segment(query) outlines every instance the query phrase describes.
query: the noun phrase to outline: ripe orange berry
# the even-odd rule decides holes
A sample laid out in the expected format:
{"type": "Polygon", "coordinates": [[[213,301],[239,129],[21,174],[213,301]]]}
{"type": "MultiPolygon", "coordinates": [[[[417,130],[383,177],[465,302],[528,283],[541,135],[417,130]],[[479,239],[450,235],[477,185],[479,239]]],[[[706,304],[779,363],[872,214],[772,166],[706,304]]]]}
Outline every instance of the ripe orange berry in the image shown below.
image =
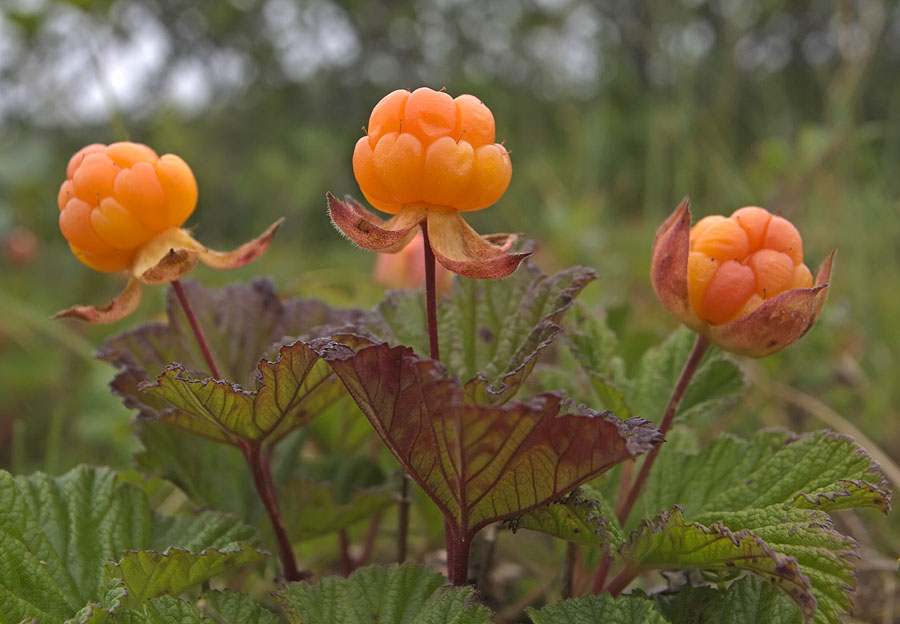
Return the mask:
{"type": "Polygon", "coordinates": [[[688,290],[690,303],[699,318],[713,324],[721,324],[742,318],[755,310],[766,300],[792,289],[812,287],[812,274],[803,262],[801,237],[796,228],[787,220],[758,207],[745,207],[734,212],[730,217],[712,216],[699,220],[690,231],[690,253],[688,261],[688,290]]]}
{"type": "Polygon", "coordinates": [[[198,194],[196,182],[188,165],[180,157],[170,154],[160,157],[148,146],[130,142],[119,142],[108,146],[95,144],[83,148],[70,159],[67,169],[67,176],[58,193],[59,225],[73,252],[83,263],[99,271],[114,272],[129,268],[138,250],[149,241],[165,231],[180,227],[195,209],[198,194]]]}
{"type": "Polygon", "coordinates": [[[363,194],[372,205],[385,212],[398,214],[405,205],[420,204],[466,211],[486,208],[498,200],[509,185],[512,169],[508,153],[503,146],[495,143],[495,124],[490,110],[474,96],[462,95],[454,99],[449,94],[422,87],[412,92],[400,90],[388,94],[372,110],[366,136],[358,140],[353,156],[353,169],[363,194]]]}

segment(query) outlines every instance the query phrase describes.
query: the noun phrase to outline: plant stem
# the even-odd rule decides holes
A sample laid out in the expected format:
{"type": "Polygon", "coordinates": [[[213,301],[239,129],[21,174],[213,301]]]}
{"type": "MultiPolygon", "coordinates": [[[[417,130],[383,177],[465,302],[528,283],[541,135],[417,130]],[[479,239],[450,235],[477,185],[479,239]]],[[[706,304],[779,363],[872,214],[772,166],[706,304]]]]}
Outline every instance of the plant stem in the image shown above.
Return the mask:
{"type": "Polygon", "coordinates": [[[429,340],[430,356],[432,360],[440,360],[439,350],[436,303],[436,280],[435,276],[436,270],[435,257],[431,247],[426,224],[422,223],[421,228],[423,233],[424,243],[424,255],[426,286],[425,292],[426,300],[426,312],[429,340]]]}
{"type": "Polygon", "coordinates": [[[469,558],[471,543],[471,539],[465,536],[458,538],[453,530],[448,530],[447,537],[448,544],[453,541],[452,551],[448,547],[448,567],[449,577],[452,583],[456,586],[462,586],[468,584],[468,578],[469,558]]]}
{"type": "Polygon", "coordinates": [[[606,590],[614,597],[617,597],[634,579],[638,575],[638,570],[633,567],[629,567],[624,570],[612,580],[606,590]]]}
{"type": "Polygon", "coordinates": [[[397,559],[398,563],[402,563],[406,560],[407,554],[408,537],[409,515],[410,500],[409,487],[409,476],[403,471],[401,477],[399,504],[398,527],[397,559]]]}
{"type": "Polygon", "coordinates": [[[609,552],[606,552],[600,564],[597,569],[591,591],[595,594],[599,594],[603,590],[612,561],[609,552]]]}
{"type": "Polygon", "coordinates": [[[175,280],[171,284],[183,309],[211,373],[214,378],[218,380],[222,378],[216,366],[207,342],[200,328],[185,291],[179,280],[175,280]]]}
{"type": "Polygon", "coordinates": [[[577,545],[573,542],[567,542],[561,586],[561,599],[568,599],[573,597],[574,575],[577,549],[577,545]]]}
{"type": "Polygon", "coordinates": [[[340,529],[338,532],[338,540],[341,569],[342,576],[347,576],[354,570],[354,562],[350,552],[349,536],[346,529],[340,529]]]}
{"type": "Polygon", "coordinates": [[[242,442],[241,447],[253,477],[254,484],[268,514],[279,546],[280,556],[284,570],[285,579],[290,582],[299,581],[312,576],[309,571],[302,571],[298,569],[291,544],[282,521],[271,470],[271,457],[269,453],[263,452],[259,444],[242,442]]]}
{"type": "MultiPolygon", "coordinates": [[[[669,431],[678,407],[710,343],[706,338],[699,334],[670,397],[659,428],[663,436],[669,431]]],[[[648,476],[661,447],[659,444],[647,454],[639,473],[626,497],[622,500],[621,493],[617,500],[616,513],[619,524],[624,527],[630,513],[648,476]]],[[[613,579],[605,589],[615,597],[636,577],[637,570],[629,566],[613,579]]],[[[608,552],[596,571],[592,590],[595,594],[603,591],[612,561],[608,552]]],[[[630,478],[630,471],[623,470],[622,478],[630,478]]]]}
{"type": "MultiPolygon", "coordinates": [[[[664,437],[670,428],[679,405],[710,343],[706,338],[699,333],[693,348],[686,362],[670,398],[659,427],[661,433],[664,437]]],[[[646,480],[661,447],[659,444],[651,450],[647,455],[624,503],[617,511],[617,517],[620,525],[624,526],[646,480]]]]}

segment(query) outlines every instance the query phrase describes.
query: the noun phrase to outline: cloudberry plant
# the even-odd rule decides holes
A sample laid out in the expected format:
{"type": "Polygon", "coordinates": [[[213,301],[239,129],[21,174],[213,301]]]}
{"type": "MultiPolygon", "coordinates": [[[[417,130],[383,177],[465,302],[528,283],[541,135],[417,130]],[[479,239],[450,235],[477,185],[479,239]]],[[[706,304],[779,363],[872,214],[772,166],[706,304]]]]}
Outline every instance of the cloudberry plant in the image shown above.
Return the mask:
{"type": "Polygon", "coordinates": [[[72,317],[94,323],[111,323],[122,319],[135,310],[141,299],[141,284],[174,283],[200,261],[214,268],[224,269],[237,268],[253,260],[265,251],[281,222],[272,225],[263,235],[231,252],[223,253],[206,248],[181,227],[193,212],[198,200],[198,188],[191,169],[180,157],[169,153],[160,157],[147,145],[129,142],[118,142],[110,145],[92,144],[80,149],[70,160],[57,198],[60,229],[75,256],[89,267],[102,272],[130,271],[130,279],[124,291],[104,307],[75,306],[59,312],[56,317],[72,317]]]}
{"type": "Polygon", "coordinates": [[[425,241],[439,263],[450,271],[472,278],[497,278],[509,275],[528,254],[508,254],[517,237],[513,235],[480,236],[460,217],[460,212],[481,210],[497,202],[509,186],[513,169],[505,146],[496,143],[493,113],[477,98],[468,94],[453,98],[446,93],[423,87],[414,91],[398,90],[387,95],[374,107],[364,136],[357,142],[353,156],[353,169],[363,195],[375,207],[394,216],[385,222],[352,201],[341,202],[329,194],[328,199],[332,220],[345,235],[361,247],[387,253],[397,253],[407,245],[421,225],[425,241]]]}

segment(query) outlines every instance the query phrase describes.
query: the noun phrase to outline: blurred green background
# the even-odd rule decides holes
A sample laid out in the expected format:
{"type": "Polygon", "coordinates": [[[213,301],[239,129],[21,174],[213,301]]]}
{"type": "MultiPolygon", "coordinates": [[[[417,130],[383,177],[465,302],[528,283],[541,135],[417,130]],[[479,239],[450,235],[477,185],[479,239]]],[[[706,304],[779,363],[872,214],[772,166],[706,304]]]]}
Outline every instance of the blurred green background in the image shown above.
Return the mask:
{"type": "MultiPolygon", "coordinates": [[[[812,0],[593,0],[307,0],[133,0],[95,1],[5,0],[0,16],[0,468],[59,471],[81,462],[128,466],[134,448],[127,411],[106,390],[113,370],[91,358],[99,341],[131,324],[100,327],[48,320],[53,312],[79,302],[103,303],[123,286],[123,278],[94,273],[74,260],[57,228],[56,196],[69,156],[86,143],[132,139],[185,157],[198,179],[201,203],[189,222],[206,245],[225,250],[257,234],[281,215],[288,219],[269,253],[251,266],[225,274],[200,267],[192,276],[211,286],[270,273],[285,295],[318,296],[345,305],[372,306],[382,291],[369,280],[374,257],[352,247],[333,230],[325,211],[324,192],[358,194],[349,160],[373,105],[391,89],[425,86],[475,94],[489,105],[515,165],[511,187],[498,205],[470,217],[479,232],[520,231],[538,242],[537,262],[547,273],[576,263],[594,266],[600,275],[583,300],[608,310],[631,360],[677,326],[656,301],[648,279],[649,246],[657,226],[687,193],[692,197],[695,217],[760,204],[793,220],[804,235],[807,263],[814,269],[833,247],[839,250],[832,289],[820,323],[799,345],[750,366],[760,385],[745,403],[713,428],[745,433],[766,425],[812,430],[825,425],[802,401],[772,386],[772,381],[789,385],[836,411],[894,457],[900,457],[898,360],[900,347],[900,10],[895,2],[812,0]]],[[[162,314],[162,291],[147,289],[138,320],[162,314]]]]}

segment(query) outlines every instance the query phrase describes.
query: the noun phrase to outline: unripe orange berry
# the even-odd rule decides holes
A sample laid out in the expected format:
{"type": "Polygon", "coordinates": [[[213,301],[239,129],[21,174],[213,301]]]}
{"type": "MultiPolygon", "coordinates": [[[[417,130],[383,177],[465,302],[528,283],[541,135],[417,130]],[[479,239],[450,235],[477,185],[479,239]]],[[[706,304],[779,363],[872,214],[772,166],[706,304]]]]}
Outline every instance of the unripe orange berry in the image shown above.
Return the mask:
{"type": "Polygon", "coordinates": [[[488,108],[474,96],[462,95],[453,100],[448,94],[423,87],[412,92],[394,91],[383,98],[374,108],[370,117],[366,136],[357,143],[353,156],[353,169],[363,194],[377,209],[396,214],[406,205],[417,204],[462,210],[480,210],[496,202],[506,190],[511,178],[512,167],[506,149],[495,142],[495,128],[493,116],[488,108]]]}
{"type": "Polygon", "coordinates": [[[802,261],[802,242],[799,232],[790,222],[759,207],[745,207],[734,212],[730,217],[712,216],[699,220],[690,233],[690,253],[688,261],[688,290],[691,307],[701,320],[714,324],[721,324],[741,318],[752,312],[766,300],[792,289],[812,287],[812,275],[802,261]]]}
{"type": "Polygon", "coordinates": [[[104,272],[113,272],[129,268],[138,250],[149,241],[163,232],[181,226],[194,210],[197,200],[197,185],[191,170],[180,157],[170,154],[160,157],[148,146],[129,142],[119,142],[108,146],[95,144],[83,148],[70,159],[67,169],[67,178],[60,187],[58,198],[60,228],[77,258],[89,266],[104,272]]]}

